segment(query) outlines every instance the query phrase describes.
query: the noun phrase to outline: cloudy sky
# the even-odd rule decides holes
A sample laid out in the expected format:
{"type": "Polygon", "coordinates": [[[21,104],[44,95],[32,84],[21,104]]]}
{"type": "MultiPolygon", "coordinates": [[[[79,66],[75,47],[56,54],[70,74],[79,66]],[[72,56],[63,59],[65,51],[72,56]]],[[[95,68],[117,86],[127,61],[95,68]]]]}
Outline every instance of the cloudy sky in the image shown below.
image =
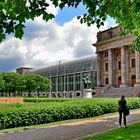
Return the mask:
{"type": "Polygon", "coordinates": [[[75,16],[82,15],[85,11],[84,7],[81,4],[77,9],[71,8],[65,8],[61,10],[52,6],[50,6],[48,10],[56,15],[56,18],[48,22],[44,22],[41,17],[36,18],[34,22],[30,20],[26,22],[25,34],[22,40],[12,37],[12,35],[8,36],[5,41],[0,44],[0,72],[16,71],[16,69],[22,66],[29,67],[37,68],[57,64],[60,60],[61,63],[72,60],[95,55],[95,48],[91,45],[96,42],[96,35],[99,30],[101,31],[109,28],[115,26],[115,22],[110,17],[106,22],[104,27],[97,29],[95,25],[88,27],[84,24],[80,24],[80,23],[75,16]]]}

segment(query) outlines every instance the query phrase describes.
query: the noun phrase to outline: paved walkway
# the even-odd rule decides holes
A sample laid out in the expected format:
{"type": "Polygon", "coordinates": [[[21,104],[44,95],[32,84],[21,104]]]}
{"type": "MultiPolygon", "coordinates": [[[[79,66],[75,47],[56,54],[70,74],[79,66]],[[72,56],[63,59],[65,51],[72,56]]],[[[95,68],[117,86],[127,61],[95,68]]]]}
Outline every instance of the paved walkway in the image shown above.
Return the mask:
{"type": "MultiPolygon", "coordinates": [[[[102,116],[103,117],[96,118],[93,120],[83,120],[71,123],[67,123],[59,125],[52,126],[41,128],[31,129],[20,132],[16,132],[5,134],[0,134],[0,140],[79,140],[86,136],[91,135],[95,135],[99,133],[113,129],[118,127],[118,115],[117,113],[115,114],[110,114],[102,116]]],[[[136,110],[134,110],[130,112],[132,114],[127,117],[127,123],[130,124],[137,122],[140,122],[140,109],[136,110]]]]}

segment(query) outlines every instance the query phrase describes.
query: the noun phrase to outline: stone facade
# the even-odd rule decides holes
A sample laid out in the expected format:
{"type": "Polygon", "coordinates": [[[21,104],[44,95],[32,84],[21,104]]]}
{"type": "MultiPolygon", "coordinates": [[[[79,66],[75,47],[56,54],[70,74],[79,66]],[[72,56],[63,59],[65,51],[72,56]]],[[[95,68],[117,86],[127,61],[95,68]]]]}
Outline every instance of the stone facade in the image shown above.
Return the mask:
{"type": "Polygon", "coordinates": [[[94,44],[92,45],[96,47],[97,59],[97,86],[100,87],[108,86],[111,87],[125,87],[129,86],[131,87],[136,86],[140,86],[140,53],[136,52],[137,51],[132,50],[130,46],[131,46],[135,36],[129,35],[121,37],[120,35],[121,29],[120,27],[115,27],[104,31],[97,34],[97,42],[94,44]]]}

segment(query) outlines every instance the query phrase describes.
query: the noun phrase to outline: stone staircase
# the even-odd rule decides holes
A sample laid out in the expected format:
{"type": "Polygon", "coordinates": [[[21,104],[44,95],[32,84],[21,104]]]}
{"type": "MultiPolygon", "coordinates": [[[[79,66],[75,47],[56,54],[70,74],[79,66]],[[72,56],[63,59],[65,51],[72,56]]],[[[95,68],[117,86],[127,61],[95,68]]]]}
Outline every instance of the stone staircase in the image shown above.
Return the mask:
{"type": "Polygon", "coordinates": [[[93,99],[95,97],[121,97],[119,96],[124,95],[126,97],[140,97],[140,87],[125,87],[117,88],[111,87],[106,90],[106,91],[93,95],[93,99]]]}

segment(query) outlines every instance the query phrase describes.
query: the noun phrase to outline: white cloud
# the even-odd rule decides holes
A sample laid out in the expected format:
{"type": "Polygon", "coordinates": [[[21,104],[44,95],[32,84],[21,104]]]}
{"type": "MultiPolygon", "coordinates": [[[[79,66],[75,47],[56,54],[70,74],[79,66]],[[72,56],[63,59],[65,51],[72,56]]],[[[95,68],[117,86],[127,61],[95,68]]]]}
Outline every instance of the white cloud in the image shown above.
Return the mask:
{"type": "MultiPolygon", "coordinates": [[[[69,22],[66,23],[62,26],[59,25],[53,20],[46,23],[39,17],[40,18],[36,18],[34,22],[30,20],[30,21],[27,22],[27,26],[25,30],[25,34],[22,40],[16,39],[12,37],[10,37],[3,42],[1,43],[0,52],[0,71],[15,71],[16,68],[21,66],[40,67],[46,66],[52,64],[56,64],[60,60],[64,61],[68,61],[79,58],[94,55],[95,51],[95,48],[91,44],[96,42],[96,35],[98,31],[94,24],[90,27],[86,27],[88,26],[84,24],[81,25],[77,19],[75,18],[69,22]],[[6,66],[8,65],[9,67],[6,66]]],[[[99,30],[103,30],[107,28],[107,22],[106,25],[99,30]]]]}
{"type": "Polygon", "coordinates": [[[54,6],[50,0],[48,1],[49,7],[48,6],[47,11],[55,15],[55,17],[58,13],[59,8],[54,6]]]}

